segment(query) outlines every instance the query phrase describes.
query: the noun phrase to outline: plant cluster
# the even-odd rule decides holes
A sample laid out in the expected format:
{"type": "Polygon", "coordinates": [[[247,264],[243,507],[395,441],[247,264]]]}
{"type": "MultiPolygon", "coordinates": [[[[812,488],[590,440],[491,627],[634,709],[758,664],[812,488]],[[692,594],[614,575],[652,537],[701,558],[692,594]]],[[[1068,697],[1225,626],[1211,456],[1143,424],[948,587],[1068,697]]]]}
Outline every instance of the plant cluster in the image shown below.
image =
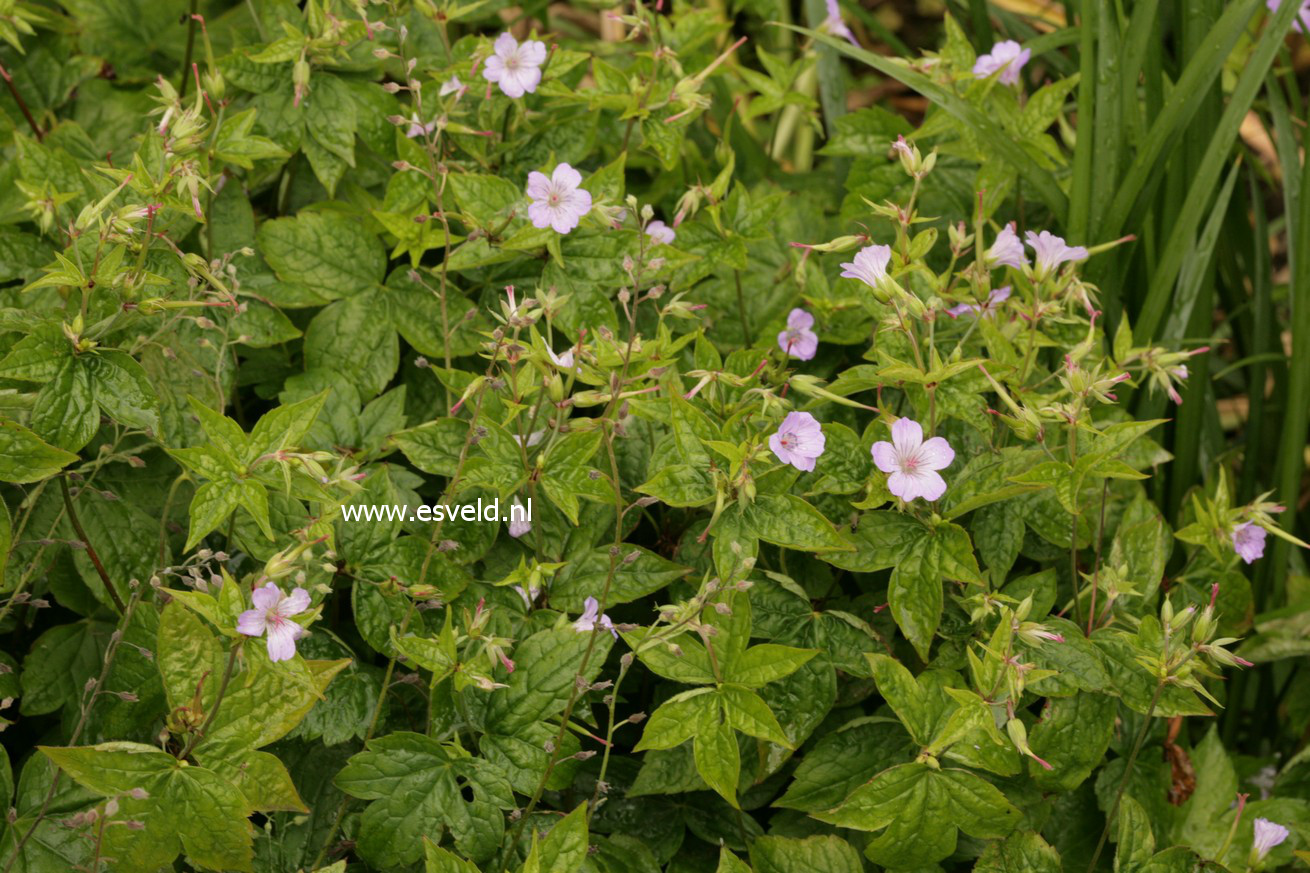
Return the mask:
{"type": "MultiPolygon", "coordinates": [[[[195,870],[653,873],[972,870],[988,873],[1255,871],[1290,864],[1310,846],[1306,591],[1292,488],[1261,493],[1241,453],[1196,454],[1174,501],[1158,485],[1184,436],[1166,425],[1176,410],[1205,402],[1210,362],[1225,351],[1153,290],[1141,304],[1119,288],[1140,257],[1114,194],[1089,181],[1084,95],[1059,38],[973,39],[948,16],[940,49],[893,60],[860,47],[870,22],[833,2],[807,4],[799,26],[782,3],[569,5],[328,0],[195,4],[181,26],[163,3],[0,3],[9,122],[0,226],[0,695],[4,700],[0,867],[5,873],[195,870]],[[843,81],[867,66],[931,98],[920,126],[877,105],[846,112],[843,81]],[[1270,702],[1295,731],[1248,730],[1228,716],[1270,702]],[[481,502],[503,508],[501,521],[417,510],[481,502]],[[1249,575],[1276,562],[1277,587],[1249,575]]],[[[1215,24],[1262,78],[1298,10],[1241,0],[1215,24]]],[[[1206,267],[1168,266],[1175,250],[1209,264],[1238,174],[1231,170],[1205,227],[1164,252],[1163,286],[1195,304],[1206,267]]],[[[1129,208],[1148,182],[1128,172],[1129,208]]]]}

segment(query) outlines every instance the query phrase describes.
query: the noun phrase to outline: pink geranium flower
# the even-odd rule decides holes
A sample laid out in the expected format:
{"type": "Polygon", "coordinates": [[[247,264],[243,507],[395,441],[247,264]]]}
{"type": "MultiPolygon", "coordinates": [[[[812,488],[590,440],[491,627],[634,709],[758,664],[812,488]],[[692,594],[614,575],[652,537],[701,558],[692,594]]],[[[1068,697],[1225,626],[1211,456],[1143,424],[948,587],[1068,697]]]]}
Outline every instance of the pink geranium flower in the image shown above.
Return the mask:
{"type": "Polygon", "coordinates": [[[1035,255],[1034,275],[1039,281],[1052,274],[1063,264],[1067,262],[1085,260],[1089,255],[1088,249],[1081,246],[1068,246],[1063,238],[1054,235],[1044,230],[1037,234],[1027,230],[1026,237],[1028,245],[1034,249],[1035,255]]]}
{"type": "Polygon", "coordinates": [[[1255,863],[1262,862],[1273,849],[1284,842],[1289,837],[1289,829],[1279,824],[1263,818],[1256,818],[1253,824],[1253,834],[1252,853],[1255,863]]]}
{"type": "Polygon", "coordinates": [[[946,310],[946,314],[953,318],[957,318],[967,313],[982,314],[995,312],[1004,301],[1008,300],[1011,295],[1011,286],[1005,286],[991,291],[986,302],[981,305],[969,303],[959,304],[946,310]]]}
{"type": "Polygon", "coordinates": [[[1017,269],[1021,269],[1028,263],[1024,252],[1023,245],[1015,231],[1015,225],[1012,221],[1002,229],[993,243],[984,256],[984,262],[989,269],[993,269],[999,266],[1007,266],[1017,269]]]}
{"type": "Polygon", "coordinates": [[[254,637],[266,635],[269,660],[275,662],[289,660],[296,655],[296,641],[307,632],[291,618],[307,610],[310,605],[310,597],[307,591],[297,586],[290,595],[284,595],[276,584],[271,582],[252,591],[252,601],[255,607],[240,614],[237,623],[237,631],[244,635],[254,637]]]}
{"type": "Polygon", "coordinates": [[[853,45],[859,48],[859,44],[842,17],[838,0],[826,0],[826,13],[825,26],[832,35],[845,39],[853,45]]]}
{"type": "Polygon", "coordinates": [[[1248,565],[1263,556],[1267,534],[1264,528],[1249,522],[1243,522],[1236,526],[1231,535],[1231,540],[1235,551],[1248,565]]]}
{"type": "Polygon", "coordinates": [[[494,54],[486,60],[483,70],[483,76],[488,82],[497,83],[502,93],[511,98],[517,99],[528,93],[534,92],[542,77],[540,68],[548,56],[544,42],[529,40],[521,44],[509,33],[501,33],[493,45],[494,54]]]}
{"type": "Polygon", "coordinates": [[[567,163],[559,163],[550,177],[535,171],[529,174],[526,192],[531,201],[528,212],[534,226],[538,228],[552,227],[559,234],[566,234],[576,228],[581,218],[589,212],[592,206],[592,198],[589,192],[579,187],[582,181],[581,174],[567,163]]]}
{"type": "Polygon", "coordinates": [[[587,597],[584,602],[585,609],[583,614],[573,624],[574,630],[578,632],[592,632],[597,625],[609,631],[617,640],[618,634],[609,616],[599,613],[599,605],[597,599],[593,597],[587,597]]]}
{"type": "Polygon", "coordinates": [[[770,448],[780,461],[807,472],[814,470],[817,458],[822,455],[825,449],[826,438],[818,421],[809,413],[793,411],[786,416],[776,432],[769,439],[770,448]]]}
{"type": "Polygon", "coordinates": [[[512,538],[519,538],[532,531],[532,525],[521,501],[516,496],[512,501],[512,507],[516,507],[517,511],[511,507],[508,525],[508,532],[512,538]]]}
{"type": "Polygon", "coordinates": [[[852,262],[840,264],[845,268],[840,276],[856,279],[875,289],[879,288],[887,278],[887,267],[891,257],[891,247],[886,245],[872,245],[863,248],[856,254],[852,262]]]}
{"type": "Polygon", "coordinates": [[[814,323],[814,316],[801,308],[794,308],[788,315],[787,328],[778,334],[778,345],[788,356],[801,360],[811,360],[816,354],[818,343],[818,337],[811,329],[814,323]]]}
{"type": "MultiPolygon", "coordinates": [[[[1300,3],[1300,7],[1293,20],[1292,29],[1305,34],[1310,34],[1310,0],[1293,0],[1300,3]]],[[[1271,13],[1276,13],[1281,6],[1281,0],[1266,0],[1266,4],[1271,13]]]]}
{"type": "Polygon", "coordinates": [[[674,230],[666,225],[662,220],[654,220],[649,223],[646,228],[646,234],[651,239],[654,244],[670,244],[676,239],[676,234],[674,230]]]}
{"type": "Polygon", "coordinates": [[[1031,56],[1030,50],[1022,48],[1019,43],[1012,40],[1006,40],[994,45],[991,52],[978,57],[973,68],[974,75],[979,78],[986,78],[1000,71],[999,81],[1003,84],[1012,85],[1018,83],[1020,72],[1031,56]]]}
{"type": "Polygon", "coordinates": [[[946,483],[937,471],[948,467],[954,459],[954,451],[943,437],[934,437],[924,442],[921,424],[907,418],[900,418],[891,427],[892,442],[880,441],[872,445],[871,453],[877,467],[888,475],[888,487],[892,494],[908,503],[918,497],[931,501],[940,498],[946,489],[946,483]]]}

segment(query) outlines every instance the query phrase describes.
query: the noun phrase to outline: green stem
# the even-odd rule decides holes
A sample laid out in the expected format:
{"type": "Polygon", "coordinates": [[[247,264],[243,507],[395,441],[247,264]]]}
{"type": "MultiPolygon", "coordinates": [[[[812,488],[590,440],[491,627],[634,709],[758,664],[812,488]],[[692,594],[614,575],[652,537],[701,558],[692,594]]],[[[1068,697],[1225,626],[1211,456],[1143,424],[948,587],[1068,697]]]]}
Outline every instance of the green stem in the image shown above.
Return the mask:
{"type": "Polygon", "coordinates": [[[60,477],[60,484],[65,508],[74,531],[85,548],[88,557],[91,561],[106,590],[120,615],[126,613],[126,606],[114,586],[97,552],[89,540],[77,514],[65,474],[60,477]]]}
{"type": "Polygon", "coordinates": [[[1161,680],[1155,689],[1142,726],[1139,731],[1128,759],[1111,807],[1107,812],[1107,819],[1090,863],[1087,869],[1088,873],[1095,871],[1097,863],[1107,841],[1109,832],[1122,797],[1131,776],[1132,770],[1150,728],[1152,716],[1166,684],[1161,680]]]}

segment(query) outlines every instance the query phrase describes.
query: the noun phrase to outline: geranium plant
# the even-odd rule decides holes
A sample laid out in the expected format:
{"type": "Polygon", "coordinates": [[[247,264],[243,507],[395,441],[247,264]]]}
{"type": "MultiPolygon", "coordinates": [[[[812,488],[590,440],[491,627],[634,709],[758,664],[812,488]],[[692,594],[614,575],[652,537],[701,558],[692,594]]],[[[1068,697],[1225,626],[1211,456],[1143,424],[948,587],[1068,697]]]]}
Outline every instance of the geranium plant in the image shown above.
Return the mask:
{"type": "MultiPolygon", "coordinates": [[[[1213,211],[1178,212],[1190,260],[1133,225],[1088,162],[1109,147],[1090,119],[1119,112],[1093,90],[1122,75],[1112,48],[1137,37],[1112,6],[1081,4],[1077,25],[1041,36],[1001,6],[975,2],[971,32],[946,16],[932,44],[893,59],[865,48],[887,26],[857,4],[532,4],[330,1],[191,4],[180,25],[170,4],[18,3],[0,3],[8,132],[0,243],[0,541],[2,871],[454,871],[633,873],[856,871],[1255,871],[1290,864],[1310,846],[1306,615],[1299,454],[1282,451],[1268,490],[1258,442],[1174,457],[1198,438],[1172,419],[1214,399],[1211,375],[1284,360],[1285,350],[1240,359],[1226,347],[1232,327],[1194,318],[1238,174],[1230,170],[1213,211]],[[903,115],[876,104],[849,111],[870,67],[930,99],[903,115]],[[1142,302],[1121,288],[1140,257],[1158,269],[1142,302]]],[[[1250,34],[1211,60],[1245,62],[1226,104],[1245,112],[1297,10],[1245,0],[1214,23],[1250,34]]],[[[1279,414],[1304,439],[1304,328],[1297,326],[1279,414]]],[[[1282,83],[1269,77],[1283,175],[1301,172],[1282,83]]],[[[1151,102],[1164,67],[1142,39],[1123,53],[1151,102]]],[[[1192,110],[1187,66],[1160,111],[1170,120],[1192,110]]],[[[1310,256],[1292,256],[1293,313],[1302,319],[1310,256]]],[[[1249,291],[1266,333],[1276,307],[1262,278],[1249,291]]],[[[1156,28],[1155,4],[1133,3],[1132,22],[1156,28]]],[[[1182,189],[1141,195],[1149,210],[1175,203],[1182,189]]],[[[1310,235],[1310,212],[1279,226],[1310,235]]],[[[1223,306],[1245,312],[1246,286],[1223,306]]],[[[1246,236],[1269,235],[1260,211],[1246,236]]]]}

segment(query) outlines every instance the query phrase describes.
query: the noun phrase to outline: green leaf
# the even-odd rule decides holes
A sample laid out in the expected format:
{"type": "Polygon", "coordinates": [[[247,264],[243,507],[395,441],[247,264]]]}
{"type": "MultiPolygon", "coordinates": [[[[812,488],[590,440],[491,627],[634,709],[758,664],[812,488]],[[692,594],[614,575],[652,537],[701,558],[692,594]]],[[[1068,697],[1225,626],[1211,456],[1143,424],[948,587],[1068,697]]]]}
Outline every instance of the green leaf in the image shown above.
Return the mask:
{"type": "MultiPolygon", "coordinates": [[[[505,178],[491,175],[471,173],[451,173],[446,179],[458,208],[483,228],[493,228],[503,223],[511,209],[525,198],[523,191],[505,178]]],[[[520,212],[526,217],[526,205],[520,212]]]]}
{"type": "Polygon", "coordinates": [[[78,459],[77,455],[48,444],[33,432],[15,422],[0,418],[0,480],[20,484],[35,482],[52,476],[64,467],[78,459]]]}
{"type": "Polygon", "coordinates": [[[154,389],[145,371],[138,362],[125,352],[104,348],[96,355],[86,357],[86,366],[95,385],[95,396],[102,410],[110,417],[129,427],[154,431],[158,429],[158,403],[154,389]]]}
{"type": "Polygon", "coordinates": [[[361,399],[371,399],[382,391],[393,377],[399,365],[399,342],[388,314],[388,305],[383,291],[366,290],[331,304],[314,317],[305,332],[304,349],[306,366],[310,368],[341,369],[359,391],[361,399]],[[343,368],[342,363],[348,360],[351,365],[343,368]]]}
{"type": "Polygon", "coordinates": [[[502,772],[492,764],[424,735],[401,731],[371,740],[366,751],[354,755],[334,780],[336,785],[352,796],[371,801],[361,817],[357,849],[368,862],[385,867],[414,863],[423,855],[421,836],[433,837],[448,828],[460,852],[476,860],[488,860],[500,847],[504,832],[504,810],[514,807],[513,791],[502,772]]]}
{"type": "Polygon", "coordinates": [[[469,435],[469,423],[458,418],[442,418],[393,434],[392,439],[412,464],[419,469],[430,474],[450,477],[454,476],[461,455],[469,435]]]}
{"type": "Polygon", "coordinates": [[[227,117],[215,136],[213,150],[216,157],[223,161],[248,169],[253,169],[254,161],[286,158],[291,155],[273,141],[251,133],[255,120],[256,110],[252,108],[227,117]]]}
{"type": "Polygon", "coordinates": [[[818,870],[827,873],[862,873],[864,868],[858,852],[846,841],[835,835],[824,835],[798,839],[780,836],[762,836],[753,841],[750,846],[751,865],[756,873],[813,873],[818,870]]]}
{"type": "Polygon", "coordinates": [[[837,532],[832,523],[813,506],[800,497],[790,494],[759,494],[756,499],[745,507],[742,513],[743,526],[747,533],[779,546],[806,552],[853,551],[853,547],[837,532]]]}
{"type": "Polygon", "coordinates": [[[1048,701],[1040,719],[1029,733],[1029,745],[1035,754],[1049,763],[1052,768],[1049,772],[1033,761],[1029,766],[1029,772],[1038,787],[1047,790],[1071,791],[1083,783],[1102,762],[1113,736],[1117,712],[1117,700],[1106,695],[1083,692],[1067,698],[1053,698],[1048,701]]]}
{"type": "Polygon", "coordinates": [[[377,238],[365,230],[362,224],[334,213],[303,212],[294,217],[273,219],[260,226],[257,237],[260,251],[283,282],[304,285],[325,299],[334,300],[374,289],[382,282],[385,269],[385,256],[377,238]]]}
{"type": "Polygon", "coordinates": [[[241,793],[229,782],[211,770],[182,762],[154,747],[137,743],[114,742],[91,746],[59,748],[39,747],[42,752],[78,783],[103,796],[118,796],[122,819],[141,821],[145,828],[137,831],[122,827],[105,829],[105,853],[127,870],[153,870],[172,863],[180,852],[194,865],[212,869],[251,870],[252,848],[251,828],[246,818],[250,811],[241,793]],[[139,787],[149,795],[139,800],[126,794],[139,787]]]}
{"type": "Polygon", "coordinates": [[[64,359],[50,382],[46,383],[37,396],[31,418],[32,430],[50,443],[70,451],[78,451],[88,443],[99,427],[100,419],[94,384],[87,367],[79,357],[69,357],[64,359]]]}
{"type": "Polygon", "coordinates": [[[965,770],[936,769],[920,762],[894,767],[881,773],[869,783],[856,791],[836,810],[815,816],[838,826],[870,831],[884,831],[866,847],[865,854],[876,863],[891,867],[912,867],[928,865],[944,859],[955,851],[958,829],[974,837],[992,839],[1004,837],[1021,819],[1021,813],[993,786],[965,770]]]}
{"type": "Polygon", "coordinates": [[[1155,841],[1149,816],[1143,806],[1131,796],[1126,794],[1121,799],[1118,811],[1118,842],[1114,858],[1114,873],[1137,873],[1155,854],[1155,841]]]}
{"type": "Polygon", "coordinates": [[[424,835],[422,839],[423,843],[425,867],[423,873],[480,873],[475,865],[436,845],[428,836],[424,835]]]}
{"type": "Polygon", "coordinates": [[[784,795],[776,802],[776,806],[810,812],[829,810],[837,806],[856,789],[884,770],[911,757],[911,751],[921,747],[913,747],[901,725],[890,719],[870,717],[856,719],[825,735],[806,751],[784,795]]]}
{"type": "Polygon", "coordinates": [[[602,592],[608,591],[605,602],[608,606],[633,601],[658,591],[686,574],[688,570],[641,547],[625,544],[620,547],[620,555],[611,559],[609,546],[598,547],[574,560],[558,574],[551,589],[551,603],[559,608],[574,612],[582,612],[586,596],[600,597],[602,592]]]}
{"type": "Polygon", "coordinates": [[[695,728],[694,755],[697,771],[709,786],[735,808],[739,808],[737,789],[741,764],[738,744],[732,728],[720,712],[718,705],[703,710],[695,728]]]}
{"type": "Polygon", "coordinates": [[[1002,841],[989,843],[973,869],[973,873],[1062,873],[1061,855],[1037,833],[1032,831],[1016,831],[1002,841]]]}
{"type": "Polygon", "coordinates": [[[242,497],[242,489],[239,484],[227,482],[209,482],[200,486],[193,497],[189,509],[190,527],[184,550],[189,551],[197,545],[202,538],[225,522],[241,503],[242,497]]]}
{"type": "Polygon", "coordinates": [[[724,667],[724,677],[726,681],[739,683],[750,688],[757,688],[792,674],[820,652],[816,649],[803,649],[773,644],[762,644],[748,648],[738,656],[730,660],[724,667]]]}
{"type": "Polygon", "coordinates": [[[708,505],[714,501],[715,492],[712,478],[706,470],[685,464],[675,464],[662,467],[643,484],[635,488],[637,492],[651,496],[671,507],[692,507],[708,505]]]}
{"type": "Polygon", "coordinates": [[[562,628],[540,631],[530,636],[514,649],[516,668],[508,678],[508,687],[493,696],[487,709],[486,722],[498,733],[510,734],[521,728],[555,716],[563,711],[574,687],[574,681],[591,647],[591,654],[584,677],[588,682],[596,680],[613,640],[608,633],[598,633],[592,642],[592,634],[574,630],[570,625],[562,628]]]}
{"type": "Polygon", "coordinates": [[[538,845],[538,853],[542,870],[563,873],[574,873],[581,869],[588,856],[588,843],[587,804],[583,803],[554,824],[538,845]]]}

